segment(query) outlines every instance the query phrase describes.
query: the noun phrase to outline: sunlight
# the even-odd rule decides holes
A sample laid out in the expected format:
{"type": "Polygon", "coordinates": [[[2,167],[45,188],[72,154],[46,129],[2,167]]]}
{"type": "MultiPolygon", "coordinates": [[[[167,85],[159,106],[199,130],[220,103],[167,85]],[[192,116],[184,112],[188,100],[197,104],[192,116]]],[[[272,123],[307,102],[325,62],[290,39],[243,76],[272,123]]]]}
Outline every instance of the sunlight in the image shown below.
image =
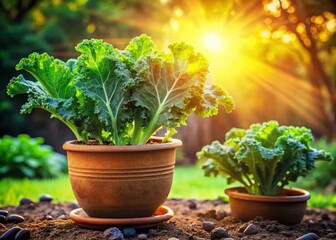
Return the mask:
{"type": "Polygon", "coordinates": [[[204,35],[203,42],[206,49],[213,52],[217,52],[222,50],[224,46],[225,43],[223,38],[218,34],[213,32],[209,32],[204,35]]]}
{"type": "MultiPolygon", "coordinates": [[[[286,63],[279,63],[279,66],[271,66],[266,60],[268,56],[266,56],[265,47],[259,47],[261,42],[267,44],[276,39],[278,52],[289,50],[297,40],[296,36],[285,28],[280,28],[275,31],[262,27],[256,28],[250,28],[261,20],[263,16],[256,14],[248,14],[254,6],[252,2],[248,3],[239,11],[232,11],[228,8],[220,8],[220,14],[213,19],[206,14],[206,6],[198,0],[191,3],[185,0],[184,3],[188,6],[184,11],[176,10],[174,15],[166,29],[165,41],[184,41],[189,43],[205,55],[209,62],[209,80],[221,85],[227,89],[234,97],[237,105],[236,120],[242,125],[249,125],[253,115],[268,116],[266,112],[271,111],[276,114],[284,109],[288,109],[306,120],[310,127],[323,132],[325,128],[319,110],[316,106],[317,97],[312,94],[314,90],[306,80],[298,78],[285,68],[286,63]],[[274,108],[267,105],[270,98],[275,99],[274,108]],[[277,111],[277,107],[282,108],[277,111]]],[[[291,10],[287,0],[283,0],[281,6],[278,0],[268,0],[264,7],[275,16],[280,12],[280,7],[291,10]]],[[[334,28],[334,18],[329,17],[329,23],[325,28],[334,28]]],[[[299,24],[297,31],[305,31],[304,26],[299,24]]],[[[290,68],[301,68],[298,65],[290,68]]],[[[272,58],[279,58],[275,54],[272,58]]]]}

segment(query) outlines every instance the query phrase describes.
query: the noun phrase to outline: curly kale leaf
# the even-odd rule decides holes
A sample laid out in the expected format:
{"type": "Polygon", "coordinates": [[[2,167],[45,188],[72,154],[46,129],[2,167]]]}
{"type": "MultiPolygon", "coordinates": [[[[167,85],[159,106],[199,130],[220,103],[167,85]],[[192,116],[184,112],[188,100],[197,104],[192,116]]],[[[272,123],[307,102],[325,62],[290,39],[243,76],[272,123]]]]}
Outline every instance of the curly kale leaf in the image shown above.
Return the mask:
{"type": "Polygon", "coordinates": [[[109,44],[105,43],[100,40],[93,39],[91,40],[85,40],[76,47],[77,51],[81,52],[81,56],[78,58],[77,67],[78,72],[75,84],[78,89],[83,93],[84,97],[92,99],[94,103],[94,115],[91,111],[87,114],[85,103],[83,106],[82,111],[87,119],[87,124],[83,127],[88,131],[95,125],[103,126],[101,133],[105,132],[108,133],[105,139],[102,135],[99,141],[105,141],[110,140],[117,145],[123,144],[124,138],[127,138],[127,122],[131,121],[133,117],[127,103],[130,99],[129,90],[133,83],[133,79],[129,76],[129,71],[124,63],[119,58],[120,53],[109,44]]]}
{"type": "Polygon", "coordinates": [[[221,88],[214,86],[204,87],[204,85],[208,71],[208,64],[205,58],[190,46],[182,42],[173,44],[169,46],[171,53],[165,54],[163,53],[141,57],[137,62],[139,78],[140,79],[139,86],[133,92],[133,98],[138,108],[143,108],[146,113],[140,123],[142,127],[138,127],[139,144],[144,144],[159,128],[163,127],[168,128],[167,139],[175,132],[175,128],[185,123],[187,117],[194,111],[198,114],[206,117],[217,113],[218,105],[224,105],[231,111],[233,103],[221,88]]]}
{"type": "Polygon", "coordinates": [[[52,116],[58,118],[68,126],[74,133],[78,139],[82,138],[72,120],[76,115],[77,109],[76,94],[76,90],[73,84],[74,82],[74,77],[71,70],[66,63],[52,57],[45,53],[43,54],[33,53],[27,57],[29,58],[23,58],[16,67],[17,70],[24,70],[30,73],[37,81],[26,80],[22,75],[12,78],[7,87],[7,95],[14,96],[18,94],[28,94],[28,100],[22,107],[22,113],[30,113],[33,108],[41,108],[46,110],[52,114],[52,116]]]}

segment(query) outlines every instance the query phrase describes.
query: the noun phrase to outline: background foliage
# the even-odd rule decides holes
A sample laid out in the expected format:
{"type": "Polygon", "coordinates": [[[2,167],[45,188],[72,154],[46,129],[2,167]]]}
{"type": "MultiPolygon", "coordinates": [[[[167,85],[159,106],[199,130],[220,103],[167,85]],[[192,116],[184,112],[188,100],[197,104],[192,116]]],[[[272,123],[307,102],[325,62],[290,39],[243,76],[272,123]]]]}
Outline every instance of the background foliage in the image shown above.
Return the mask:
{"type": "Polygon", "coordinates": [[[0,179],[9,176],[16,178],[47,178],[56,177],[61,174],[67,172],[66,156],[54,152],[50,146],[46,145],[42,145],[44,141],[43,138],[31,138],[25,134],[20,134],[17,138],[5,135],[0,140],[0,179]]]}

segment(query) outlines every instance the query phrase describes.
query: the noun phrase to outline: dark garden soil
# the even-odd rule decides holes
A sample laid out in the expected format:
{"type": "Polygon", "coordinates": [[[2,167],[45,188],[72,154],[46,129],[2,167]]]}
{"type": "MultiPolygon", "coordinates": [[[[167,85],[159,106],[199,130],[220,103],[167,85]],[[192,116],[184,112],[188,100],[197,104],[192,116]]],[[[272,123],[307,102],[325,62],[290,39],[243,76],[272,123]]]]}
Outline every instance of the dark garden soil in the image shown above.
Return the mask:
{"type": "MultiPolygon", "coordinates": [[[[259,217],[247,222],[243,222],[230,216],[228,204],[223,203],[219,201],[200,201],[176,199],[170,199],[164,204],[174,210],[175,216],[167,222],[159,225],[150,229],[145,229],[142,233],[138,231],[136,237],[127,239],[169,239],[173,240],[224,239],[255,239],[272,240],[295,239],[308,233],[314,233],[319,236],[319,239],[336,239],[336,212],[324,209],[308,209],[302,223],[294,226],[285,226],[275,221],[265,220],[259,217]],[[228,234],[226,237],[221,234],[220,228],[224,228],[228,234]],[[248,231],[245,229],[251,224],[253,224],[248,231]]],[[[0,224],[0,235],[13,226],[18,226],[31,231],[31,239],[44,240],[55,240],[59,239],[76,240],[98,240],[107,239],[104,235],[102,230],[87,229],[76,225],[73,221],[68,219],[68,215],[70,211],[78,206],[74,203],[54,204],[43,202],[39,203],[30,203],[19,206],[14,206],[0,207],[0,209],[8,210],[9,214],[18,214],[26,218],[23,222],[18,224],[10,223],[0,224]]],[[[306,239],[316,239],[307,237],[306,239]]]]}

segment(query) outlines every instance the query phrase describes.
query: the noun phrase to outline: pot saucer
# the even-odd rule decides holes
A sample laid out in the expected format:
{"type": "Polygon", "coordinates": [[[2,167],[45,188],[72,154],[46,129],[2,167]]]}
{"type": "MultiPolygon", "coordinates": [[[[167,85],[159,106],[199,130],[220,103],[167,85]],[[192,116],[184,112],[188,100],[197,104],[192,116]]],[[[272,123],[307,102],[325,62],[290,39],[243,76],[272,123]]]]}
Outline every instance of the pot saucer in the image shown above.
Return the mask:
{"type": "Polygon", "coordinates": [[[174,214],[173,210],[166,206],[160,206],[153,215],[149,217],[131,218],[100,218],[90,217],[86,214],[82,208],[75,209],[70,212],[69,217],[72,220],[77,224],[83,227],[94,228],[99,228],[103,229],[108,228],[114,226],[127,226],[137,228],[146,228],[155,226],[166,221],[170,219],[174,214]]]}

